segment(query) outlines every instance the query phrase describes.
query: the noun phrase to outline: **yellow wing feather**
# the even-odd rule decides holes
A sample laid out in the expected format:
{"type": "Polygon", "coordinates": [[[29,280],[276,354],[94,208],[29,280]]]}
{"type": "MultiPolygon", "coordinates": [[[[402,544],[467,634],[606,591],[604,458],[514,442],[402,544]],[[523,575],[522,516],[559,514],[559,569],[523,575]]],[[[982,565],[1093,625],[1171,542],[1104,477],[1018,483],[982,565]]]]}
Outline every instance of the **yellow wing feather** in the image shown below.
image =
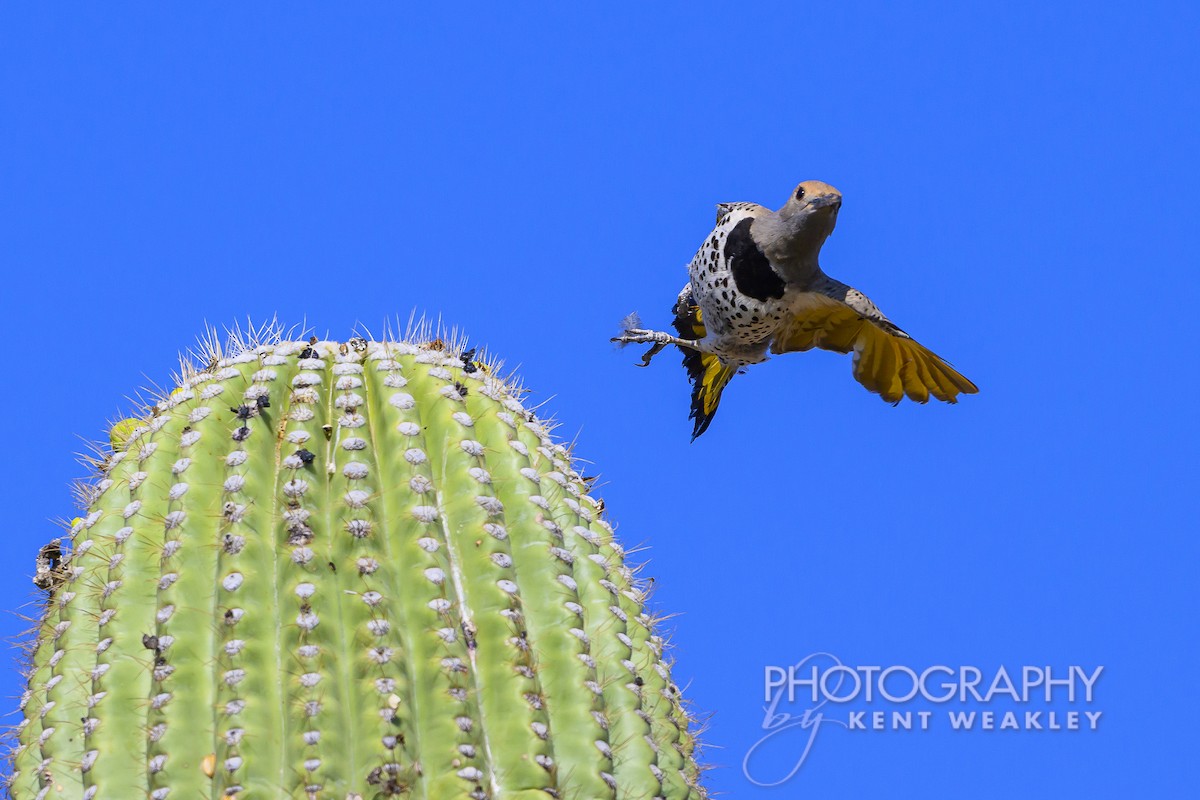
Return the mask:
{"type": "Polygon", "coordinates": [[[977,393],[977,387],[937,355],[901,332],[893,332],[865,317],[848,305],[823,295],[807,295],[808,308],[794,316],[773,340],[771,351],[776,354],[818,348],[840,353],[855,352],[854,377],[866,388],[893,404],[905,396],[918,403],[926,403],[931,395],[942,401],[954,403],[960,393],[977,393]]]}

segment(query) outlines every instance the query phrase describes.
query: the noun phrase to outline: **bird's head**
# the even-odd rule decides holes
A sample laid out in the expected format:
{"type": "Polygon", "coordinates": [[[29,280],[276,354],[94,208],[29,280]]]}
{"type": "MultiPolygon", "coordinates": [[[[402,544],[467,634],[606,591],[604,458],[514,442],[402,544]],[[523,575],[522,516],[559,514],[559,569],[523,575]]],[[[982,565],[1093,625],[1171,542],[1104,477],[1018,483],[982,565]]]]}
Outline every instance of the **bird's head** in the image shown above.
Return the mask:
{"type": "Polygon", "coordinates": [[[821,246],[834,229],[842,199],[841,192],[822,181],[809,180],[799,184],[786,202],[779,210],[756,221],[756,238],[766,254],[785,271],[791,263],[803,270],[815,264],[821,246]]]}
{"type": "Polygon", "coordinates": [[[795,219],[806,227],[811,224],[827,226],[831,232],[842,202],[842,195],[835,187],[820,181],[810,180],[799,183],[785,204],[777,213],[784,219],[795,219]]]}

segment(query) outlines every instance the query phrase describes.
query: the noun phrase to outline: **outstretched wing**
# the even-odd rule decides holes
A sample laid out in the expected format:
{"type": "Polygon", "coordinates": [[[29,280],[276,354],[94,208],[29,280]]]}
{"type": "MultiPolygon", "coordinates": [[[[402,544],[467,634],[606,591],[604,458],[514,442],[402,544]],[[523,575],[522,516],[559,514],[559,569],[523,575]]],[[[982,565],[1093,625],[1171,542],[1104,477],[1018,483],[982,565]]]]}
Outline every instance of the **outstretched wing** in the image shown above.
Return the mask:
{"type": "Polygon", "coordinates": [[[854,377],[869,391],[880,394],[885,401],[896,403],[905,395],[919,403],[926,403],[930,397],[953,404],[960,393],[974,394],[978,391],[976,386],[944,360],[914,340],[906,333],[887,319],[867,297],[853,288],[822,275],[810,292],[803,293],[801,310],[787,319],[773,338],[770,352],[779,353],[808,350],[814,347],[841,353],[854,352],[854,377]]]}
{"type": "MultiPolygon", "coordinates": [[[[736,373],[736,369],[722,364],[716,356],[681,347],[683,354],[683,365],[687,371],[692,388],[690,419],[694,420],[693,441],[706,430],[714,417],[724,387],[736,373]]],[[[695,303],[689,286],[685,288],[679,297],[673,310],[674,316],[673,324],[680,338],[691,339],[703,339],[706,335],[706,330],[702,321],[700,307],[695,303]]]]}

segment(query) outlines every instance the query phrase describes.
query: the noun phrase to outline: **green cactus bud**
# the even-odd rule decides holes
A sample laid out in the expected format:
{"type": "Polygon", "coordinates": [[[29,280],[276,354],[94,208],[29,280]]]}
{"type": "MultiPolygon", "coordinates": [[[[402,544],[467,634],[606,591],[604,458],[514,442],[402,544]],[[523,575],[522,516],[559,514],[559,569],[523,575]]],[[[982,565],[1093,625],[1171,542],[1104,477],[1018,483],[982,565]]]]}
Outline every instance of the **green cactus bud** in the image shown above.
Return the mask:
{"type": "Polygon", "coordinates": [[[31,663],[9,790],[16,799],[360,798],[701,798],[693,735],[644,604],[645,596],[567,452],[517,399],[520,392],[466,355],[427,345],[355,341],[346,344],[289,342],[253,347],[185,376],[181,387],[128,427],[97,478],[87,511],[71,527],[68,548],[44,550],[37,573],[49,592],[31,663]]]}
{"type": "Polygon", "coordinates": [[[123,449],[130,438],[137,429],[145,425],[143,420],[135,418],[127,418],[118,421],[111,426],[109,430],[109,440],[111,448],[115,451],[123,449]]]}

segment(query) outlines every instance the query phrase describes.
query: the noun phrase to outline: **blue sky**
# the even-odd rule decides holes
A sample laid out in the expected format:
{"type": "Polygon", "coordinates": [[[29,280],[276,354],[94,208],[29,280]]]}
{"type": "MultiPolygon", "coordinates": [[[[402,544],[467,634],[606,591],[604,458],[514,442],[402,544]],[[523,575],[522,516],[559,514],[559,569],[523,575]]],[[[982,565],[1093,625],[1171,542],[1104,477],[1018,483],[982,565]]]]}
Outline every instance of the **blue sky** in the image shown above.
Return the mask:
{"type": "MultiPolygon", "coordinates": [[[[74,516],[67,484],[84,473],[71,456],[125,409],[137,387],[167,381],[177,356],[209,324],[278,317],[341,338],[417,311],[460,327],[518,369],[605,481],[601,491],[627,545],[644,545],[658,609],[672,613],[678,680],[708,723],[709,788],[743,798],[881,794],[946,798],[1180,796],[1193,786],[1197,596],[1195,350],[1198,99],[1195,4],[1009,3],[680,4],[430,9],[368,4],[328,12],[312,4],[263,4],[211,13],[186,4],[7,6],[0,14],[0,245],[8,285],[0,300],[10,365],[0,397],[11,449],[0,465],[10,510],[0,608],[31,611],[33,557],[60,517],[74,516]],[[719,201],[753,200],[776,208],[807,177],[832,182],[845,197],[838,227],[821,256],[825,271],[866,291],[898,324],[951,361],[982,388],[957,406],[885,405],[851,380],[849,359],[821,352],[776,358],[734,381],[709,432],[690,445],[686,378],[673,353],[642,371],[607,342],[629,310],[661,328],[719,201]],[[1093,703],[1055,706],[1103,711],[1098,731],[851,731],[823,728],[799,775],[776,789],[755,787],[742,771],[742,756],[762,736],[764,667],[793,664],[819,651],[853,665],[1103,668],[1093,703]]],[[[790,740],[753,762],[757,777],[785,774],[800,749],[790,740]]],[[[14,669],[4,670],[0,696],[20,692],[14,669]]],[[[12,641],[24,623],[7,613],[0,632],[12,641]]]]}

